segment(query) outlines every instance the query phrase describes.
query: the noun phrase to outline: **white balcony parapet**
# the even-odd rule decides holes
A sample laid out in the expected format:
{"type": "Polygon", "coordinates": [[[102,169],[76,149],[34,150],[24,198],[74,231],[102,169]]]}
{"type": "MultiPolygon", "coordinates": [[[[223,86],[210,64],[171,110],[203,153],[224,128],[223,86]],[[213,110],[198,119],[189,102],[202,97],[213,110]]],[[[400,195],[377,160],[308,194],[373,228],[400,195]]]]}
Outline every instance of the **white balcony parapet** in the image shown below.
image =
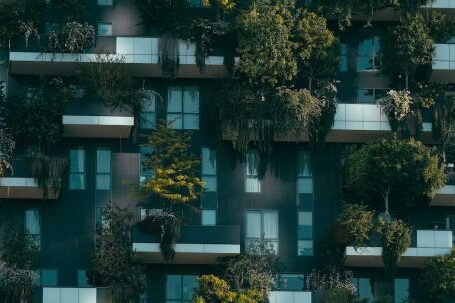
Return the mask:
{"type": "MultiPolygon", "coordinates": [[[[452,231],[444,230],[417,230],[417,246],[408,248],[402,257],[398,265],[399,267],[410,268],[421,268],[429,258],[437,256],[447,255],[451,253],[452,247],[452,231]]],[[[382,247],[360,247],[356,248],[352,247],[346,247],[345,256],[345,266],[360,267],[383,267],[382,254],[382,247]]]]}
{"type": "Polygon", "coordinates": [[[432,206],[455,206],[455,185],[445,185],[445,186],[438,190],[436,193],[435,197],[430,204],[432,206]]]}
{"type": "Polygon", "coordinates": [[[97,288],[69,288],[47,287],[43,287],[43,294],[42,303],[97,303],[98,301],[99,293],[101,289],[97,288]]]}
{"type": "Polygon", "coordinates": [[[446,9],[451,8],[449,9],[455,8],[455,1],[453,0],[432,0],[434,1],[429,1],[431,2],[423,7],[429,8],[446,9]]]}
{"type": "Polygon", "coordinates": [[[312,301],[312,295],[310,291],[270,291],[269,294],[269,302],[272,303],[311,303],[312,301]]]}
{"type": "MultiPolygon", "coordinates": [[[[36,179],[32,178],[22,177],[0,177],[0,198],[15,199],[43,199],[43,189],[38,186],[36,179]]],[[[51,189],[49,193],[46,197],[48,199],[58,199],[58,193],[54,193],[51,189]]]]}
{"type": "MultiPolygon", "coordinates": [[[[240,254],[240,244],[189,244],[177,243],[175,246],[175,257],[172,263],[179,264],[214,264],[219,257],[223,257],[234,256],[240,254]]],[[[161,254],[160,245],[159,243],[133,243],[133,250],[142,261],[146,263],[163,263],[164,260],[161,254]]]]}
{"type": "Polygon", "coordinates": [[[85,116],[63,115],[62,120],[64,131],[63,136],[68,137],[80,137],[103,138],[125,138],[129,137],[131,129],[134,125],[134,117],[130,116],[125,117],[111,116],[85,116]]]}

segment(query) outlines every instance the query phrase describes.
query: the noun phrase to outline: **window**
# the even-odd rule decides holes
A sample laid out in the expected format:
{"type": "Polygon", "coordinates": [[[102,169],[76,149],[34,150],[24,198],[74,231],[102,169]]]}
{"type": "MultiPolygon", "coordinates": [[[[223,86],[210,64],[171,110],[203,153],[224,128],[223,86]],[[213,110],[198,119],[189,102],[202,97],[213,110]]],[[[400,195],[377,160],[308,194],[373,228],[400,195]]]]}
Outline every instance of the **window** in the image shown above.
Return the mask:
{"type": "Polygon", "coordinates": [[[347,48],[347,44],[341,43],[340,44],[340,62],[339,71],[342,72],[346,72],[348,71],[348,67],[347,48]]]}
{"type": "Polygon", "coordinates": [[[112,34],[112,23],[110,22],[98,22],[98,35],[101,36],[111,36],[112,34]]]}
{"type": "Polygon", "coordinates": [[[271,210],[261,210],[257,211],[246,211],[246,227],[245,248],[248,249],[252,241],[259,239],[263,236],[265,240],[270,241],[276,253],[278,253],[278,212],[271,210]]]}
{"type": "Polygon", "coordinates": [[[314,251],[313,246],[313,186],[312,167],[310,153],[309,151],[300,151],[298,155],[297,184],[297,200],[298,204],[297,223],[297,254],[300,256],[312,256],[314,251]]]}
{"type": "Polygon", "coordinates": [[[104,216],[105,207],[97,207],[96,210],[95,218],[97,226],[99,224],[104,224],[105,222],[105,214],[104,216]]]}
{"type": "Polygon", "coordinates": [[[99,6],[112,6],[113,4],[113,0],[97,0],[98,7],[99,6]]]}
{"type": "Polygon", "coordinates": [[[38,271],[38,272],[40,280],[40,286],[43,287],[54,287],[58,285],[58,273],[56,269],[42,269],[38,271]]]}
{"type": "Polygon", "coordinates": [[[303,290],[304,286],[304,275],[302,274],[289,274],[285,273],[283,274],[279,274],[277,278],[278,278],[277,284],[279,290],[294,291],[298,291],[303,290]]]}
{"type": "Polygon", "coordinates": [[[359,46],[357,52],[357,71],[377,71],[379,67],[380,63],[378,57],[380,50],[379,37],[375,37],[368,39],[363,40],[359,46]]]}
{"type": "Polygon", "coordinates": [[[38,246],[40,246],[41,240],[40,213],[38,208],[30,208],[25,210],[25,230],[33,237],[36,242],[38,246]]]}
{"type": "Polygon", "coordinates": [[[175,129],[184,129],[195,130],[199,129],[199,89],[196,87],[170,87],[168,90],[167,123],[171,123],[171,127],[175,129]]]}
{"type": "Polygon", "coordinates": [[[357,99],[358,103],[377,103],[379,99],[383,98],[385,95],[387,90],[385,89],[373,89],[375,88],[369,89],[362,88],[357,90],[357,99]]]}
{"type": "Polygon", "coordinates": [[[140,219],[143,220],[150,216],[159,214],[163,213],[163,209],[151,208],[140,208],[140,219]]]}
{"type": "Polygon", "coordinates": [[[110,190],[111,186],[111,151],[106,148],[97,148],[97,162],[96,167],[97,165],[96,180],[96,190],[110,190]]]}
{"type": "Polygon", "coordinates": [[[216,225],[216,210],[203,209],[202,212],[202,225],[216,225]]]}
{"type": "Polygon", "coordinates": [[[193,275],[167,275],[166,288],[166,303],[187,303],[191,302],[194,294],[197,287],[197,277],[193,275]]]}
{"type": "Polygon", "coordinates": [[[142,109],[141,114],[141,118],[140,125],[141,123],[141,128],[146,129],[154,129],[156,126],[156,101],[155,97],[156,97],[154,92],[149,90],[146,90],[145,95],[146,95],[142,109]]]}
{"type": "Polygon", "coordinates": [[[70,180],[69,189],[74,190],[81,190],[85,189],[85,150],[81,148],[70,151],[70,180]]]}
{"type": "Polygon", "coordinates": [[[246,170],[245,187],[245,192],[253,193],[257,193],[261,192],[261,183],[259,179],[259,154],[255,151],[248,151],[246,155],[246,165],[245,172],[246,170]]]}
{"type": "Polygon", "coordinates": [[[91,286],[88,281],[87,272],[85,269],[81,269],[77,271],[77,279],[78,283],[77,286],[80,287],[89,287],[91,286]]]}
{"type": "Polygon", "coordinates": [[[150,155],[152,155],[154,151],[153,148],[142,146],[140,148],[140,183],[144,183],[145,182],[152,179],[154,176],[154,170],[147,167],[145,163],[143,162],[149,159],[150,155]]]}
{"type": "Polygon", "coordinates": [[[394,303],[399,303],[408,302],[409,297],[409,293],[410,283],[409,279],[401,278],[398,278],[394,279],[394,303]]]}
{"type": "Polygon", "coordinates": [[[353,278],[353,283],[356,287],[358,292],[358,295],[359,299],[365,299],[369,301],[373,301],[375,299],[373,293],[373,284],[371,279],[369,278],[353,278]]]}

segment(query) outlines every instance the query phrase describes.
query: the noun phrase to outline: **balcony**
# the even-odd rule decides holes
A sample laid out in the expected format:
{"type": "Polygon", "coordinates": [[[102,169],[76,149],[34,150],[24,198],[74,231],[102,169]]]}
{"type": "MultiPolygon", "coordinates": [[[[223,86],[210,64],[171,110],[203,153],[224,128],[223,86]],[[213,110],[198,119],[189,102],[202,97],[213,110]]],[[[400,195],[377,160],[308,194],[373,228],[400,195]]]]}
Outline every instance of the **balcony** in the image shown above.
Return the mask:
{"type": "MultiPolygon", "coordinates": [[[[4,177],[0,177],[0,198],[9,199],[44,199],[44,193],[43,189],[39,187],[35,179],[30,176],[29,160],[23,159],[14,159],[12,165],[14,170],[14,174],[11,174],[4,177]]],[[[51,190],[49,190],[47,194],[46,199],[58,199],[60,193],[56,193],[51,190]]]]}
{"type": "Polygon", "coordinates": [[[272,303],[311,303],[312,301],[312,293],[309,291],[270,291],[269,294],[269,302],[272,303]]]}
{"type": "MultiPolygon", "coordinates": [[[[432,257],[451,254],[452,245],[452,231],[446,230],[417,230],[413,238],[414,243],[406,250],[398,264],[398,267],[405,268],[422,268],[427,260],[432,257]]],[[[367,247],[360,247],[356,248],[352,247],[346,247],[345,254],[344,265],[350,267],[383,267],[382,254],[382,247],[376,246],[371,246],[367,247]]]]}
{"type": "MultiPolygon", "coordinates": [[[[74,74],[75,70],[86,64],[96,62],[97,53],[101,50],[105,53],[109,54],[112,58],[122,58],[132,76],[141,77],[162,77],[162,73],[161,64],[159,64],[159,38],[141,37],[97,37],[96,42],[96,46],[85,53],[78,54],[58,53],[43,53],[39,46],[24,48],[20,48],[10,51],[10,74],[30,75],[47,74],[69,76],[74,74]]],[[[196,58],[195,53],[196,47],[195,43],[190,43],[179,39],[178,44],[178,58],[179,66],[176,77],[179,78],[219,78],[227,76],[227,71],[224,65],[224,57],[218,55],[210,56],[205,59],[206,66],[202,73],[196,65],[196,58]]]]}
{"type": "Polygon", "coordinates": [[[436,192],[436,196],[430,204],[432,206],[448,206],[452,207],[455,206],[455,168],[453,163],[446,166],[446,185],[440,189],[436,192]]]}
{"type": "Polygon", "coordinates": [[[440,9],[442,10],[447,9],[455,9],[455,1],[453,0],[433,0],[431,3],[423,7],[427,8],[440,9]]]}
{"type": "MultiPolygon", "coordinates": [[[[240,254],[240,227],[236,225],[230,226],[196,226],[189,225],[180,227],[180,235],[175,246],[175,257],[173,261],[174,264],[214,264],[218,258],[234,256],[240,254]]],[[[165,263],[160,250],[159,236],[155,234],[144,233],[140,230],[138,225],[133,226],[133,249],[136,253],[137,260],[143,263],[165,263]]]]}
{"type": "Polygon", "coordinates": [[[431,80],[435,82],[448,83],[455,82],[455,44],[445,43],[447,44],[435,44],[435,52],[433,56],[433,63],[432,67],[433,71],[432,73],[431,80]]]}
{"type": "MultiPolygon", "coordinates": [[[[326,140],[328,142],[361,143],[372,141],[380,138],[392,136],[390,125],[388,119],[383,113],[380,106],[376,104],[349,104],[339,103],[337,108],[332,129],[329,133],[326,140]]],[[[428,142],[432,140],[432,125],[425,116],[422,128],[422,140],[428,142]]],[[[299,139],[292,135],[288,136],[281,136],[274,139],[279,141],[308,141],[308,135],[303,132],[299,139]]]]}
{"type": "Polygon", "coordinates": [[[42,290],[42,303],[103,303],[107,302],[107,289],[103,288],[67,288],[47,287],[43,287],[42,290]]]}
{"type": "Polygon", "coordinates": [[[62,116],[63,132],[63,137],[97,138],[128,138],[134,125],[134,118],[130,110],[126,109],[119,109],[111,110],[99,102],[94,102],[78,100],[79,101],[68,104],[65,108],[64,115],[62,116]]]}

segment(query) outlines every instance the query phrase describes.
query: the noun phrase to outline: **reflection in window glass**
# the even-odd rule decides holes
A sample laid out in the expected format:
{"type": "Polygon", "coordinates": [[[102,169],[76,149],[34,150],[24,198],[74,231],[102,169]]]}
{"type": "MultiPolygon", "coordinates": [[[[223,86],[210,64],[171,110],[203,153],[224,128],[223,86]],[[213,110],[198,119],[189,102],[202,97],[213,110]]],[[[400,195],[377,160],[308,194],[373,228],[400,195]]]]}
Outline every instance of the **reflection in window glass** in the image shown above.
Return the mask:
{"type": "Polygon", "coordinates": [[[375,37],[363,40],[360,44],[357,50],[357,71],[374,71],[378,70],[379,66],[379,62],[378,57],[380,50],[379,37],[375,37]]]}
{"type": "Polygon", "coordinates": [[[77,273],[78,283],[78,287],[90,287],[89,283],[88,282],[87,271],[85,270],[78,270],[77,273]]]}
{"type": "Polygon", "coordinates": [[[156,99],[155,93],[149,90],[148,90],[146,91],[145,92],[145,96],[144,105],[142,106],[141,113],[141,120],[140,122],[141,128],[146,129],[154,129],[156,126],[156,99]]]}
{"type": "Polygon", "coordinates": [[[410,286],[409,279],[397,278],[398,279],[394,279],[394,303],[403,303],[408,301],[409,295],[409,288],[410,286]]]}
{"type": "Polygon", "coordinates": [[[304,275],[302,274],[279,274],[278,279],[278,290],[297,291],[302,290],[304,287],[304,275]]]}
{"type": "Polygon", "coordinates": [[[85,150],[81,148],[77,149],[70,150],[70,172],[69,189],[76,190],[80,190],[85,189],[85,150]]]}
{"type": "Polygon", "coordinates": [[[299,151],[298,156],[297,183],[297,196],[298,210],[297,214],[298,218],[297,227],[297,254],[300,256],[312,256],[314,251],[313,250],[313,185],[312,168],[311,155],[309,151],[299,151]]]}
{"type": "Polygon", "coordinates": [[[142,146],[140,148],[140,183],[143,183],[147,181],[152,179],[154,176],[154,170],[150,168],[148,168],[145,162],[146,161],[150,158],[150,155],[152,155],[154,151],[154,149],[150,147],[142,146]]]}
{"type": "Polygon", "coordinates": [[[259,154],[255,151],[248,151],[246,155],[245,172],[246,170],[245,188],[245,192],[253,193],[257,193],[261,192],[261,183],[259,179],[259,154]]]}
{"type": "Polygon", "coordinates": [[[54,287],[58,285],[57,276],[57,270],[53,269],[41,269],[43,270],[39,270],[40,282],[40,286],[43,287],[54,287]]]}
{"type": "Polygon", "coordinates": [[[271,243],[276,253],[278,253],[278,227],[279,229],[278,213],[277,211],[261,210],[256,211],[245,211],[246,221],[246,228],[245,247],[248,248],[252,241],[259,239],[263,236],[267,240],[271,243]]]}
{"type": "Polygon", "coordinates": [[[199,129],[199,87],[169,87],[168,90],[167,118],[167,122],[170,123],[172,128],[177,129],[188,129],[195,130],[199,129]]]}
{"type": "Polygon", "coordinates": [[[30,208],[25,210],[25,228],[26,232],[30,234],[36,242],[37,245],[40,246],[41,238],[41,230],[40,213],[38,208],[30,208]]]}
{"type": "Polygon", "coordinates": [[[197,287],[197,277],[193,275],[167,275],[166,288],[166,303],[187,303],[191,302],[197,287]]]}
{"type": "Polygon", "coordinates": [[[96,190],[109,190],[111,186],[111,150],[104,148],[97,148],[97,162],[96,185],[96,190]]]}
{"type": "Polygon", "coordinates": [[[101,36],[111,36],[112,34],[112,23],[110,22],[99,22],[98,25],[98,35],[101,36]]]}

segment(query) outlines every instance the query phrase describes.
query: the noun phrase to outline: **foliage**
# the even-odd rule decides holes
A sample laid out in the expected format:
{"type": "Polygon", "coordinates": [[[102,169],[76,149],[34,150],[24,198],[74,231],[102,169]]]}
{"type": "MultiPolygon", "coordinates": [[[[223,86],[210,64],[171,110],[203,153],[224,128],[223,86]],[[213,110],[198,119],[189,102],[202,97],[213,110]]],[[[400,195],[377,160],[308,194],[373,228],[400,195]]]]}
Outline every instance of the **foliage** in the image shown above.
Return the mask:
{"type": "Polygon", "coordinates": [[[234,9],[236,4],[235,0],[202,0],[202,2],[203,6],[208,7],[209,7],[215,4],[227,11],[234,9]]]}
{"type": "Polygon", "coordinates": [[[0,2],[0,48],[7,47],[10,41],[14,45],[25,32],[23,31],[24,27],[24,24],[32,25],[34,29],[38,28],[42,20],[44,12],[45,4],[44,0],[31,1],[25,0],[4,0],[0,2]]]}
{"type": "Polygon", "coordinates": [[[268,293],[276,283],[276,275],[279,271],[281,267],[281,264],[277,258],[271,243],[264,238],[260,238],[251,242],[248,251],[241,254],[228,260],[225,272],[225,276],[234,289],[253,289],[257,290],[266,297],[268,293]]]}
{"type": "Polygon", "coordinates": [[[294,45],[291,40],[292,34],[292,26],[294,18],[292,12],[294,5],[292,0],[273,1],[271,0],[259,0],[248,10],[241,13],[237,20],[239,46],[237,50],[241,60],[237,62],[237,69],[248,78],[259,83],[265,83],[273,86],[293,79],[297,73],[297,61],[294,55],[294,45]]]}
{"type": "Polygon", "coordinates": [[[122,209],[117,206],[110,205],[105,208],[103,222],[97,225],[96,233],[95,252],[93,260],[94,270],[101,280],[102,284],[108,287],[108,292],[111,303],[121,303],[136,302],[143,289],[141,278],[142,269],[133,261],[134,254],[132,250],[131,227],[131,222],[132,214],[126,209],[122,209]]]}
{"type": "Polygon", "coordinates": [[[433,135],[435,139],[441,142],[442,148],[443,160],[445,163],[445,156],[447,147],[452,144],[455,144],[455,96],[445,96],[445,95],[437,101],[433,109],[433,135]]]}
{"type": "Polygon", "coordinates": [[[5,122],[9,127],[14,138],[19,142],[26,142],[30,145],[37,145],[44,152],[48,151],[54,147],[61,140],[62,126],[61,120],[63,112],[64,104],[74,96],[74,87],[66,84],[59,78],[53,78],[50,80],[43,78],[36,89],[31,90],[29,94],[24,92],[11,98],[5,105],[5,122]]]}
{"type": "Polygon", "coordinates": [[[15,143],[11,136],[9,131],[6,129],[2,128],[1,130],[0,128],[0,177],[4,175],[6,171],[10,170],[11,171],[13,169],[11,165],[11,161],[15,147],[15,143]]]}
{"type": "Polygon", "coordinates": [[[215,41],[220,39],[226,36],[229,30],[229,24],[223,21],[218,20],[213,22],[206,19],[197,18],[192,21],[189,31],[188,36],[189,40],[196,43],[196,64],[199,68],[202,73],[205,67],[205,60],[213,50],[213,45],[215,41]]]}
{"type": "Polygon", "coordinates": [[[55,194],[59,193],[62,186],[62,180],[64,175],[65,175],[68,164],[67,158],[58,157],[54,156],[48,156],[41,153],[32,156],[31,163],[31,177],[35,178],[39,187],[43,189],[43,198],[45,198],[51,193],[55,194]]]}
{"type": "Polygon", "coordinates": [[[436,190],[444,185],[444,170],[436,154],[420,142],[413,140],[382,140],[367,144],[356,150],[351,151],[344,159],[344,166],[345,180],[348,185],[371,202],[381,197],[387,213],[389,209],[389,196],[397,198],[392,201],[395,207],[405,204],[413,204],[415,200],[422,197],[430,199],[434,196],[436,190]]]}
{"type": "Polygon", "coordinates": [[[330,288],[332,289],[328,289],[324,290],[322,297],[320,301],[322,303],[351,303],[352,301],[352,294],[348,293],[345,289],[339,288],[330,288]]]}
{"type": "Polygon", "coordinates": [[[189,203],[198,200],[203,191],[204,184],[198,176],[197,168],[200,162],[190,151],[190,143],[191,137],[190,133],[181,133],[169,127],[165,122],[160,122],[155,130],[148,138],[148,142],[144,145],[153,149],[155,151],[141,164],[149,169],[153,169],[155,173],[155,177],[140,185],[140,191],[147,193],[152,194],[156,199],[165,203],[169,206],[175,204],[189,203]]]}
{"type": "Polygon", "coordinates": [[[138,11],[141,15],[143,22],[147,24],[156,27],[158,31],[162,33],[169,32],[174,33],[180,31],[184,25],[188,23],[189,17],[187,13],[189,1],[185,0],[175,0],[171,1],[167,0],[136,0],[138,11]]]}
{"type": "Polygon", "coordinates": [[[88,5],[87,0],[50,0],[49,4],[51,8],[55,9],[57,15],[62,16],[63,20],[67,22],[83,19],[87,15],[87,11],[88,5]]]}
{"type": "Polygon", "coordinates": [[[441,96],[445,94],[445,89],[444,85],[436,83],[417,83],[417,89],[415,93],[414,98],[416,102],[421,108],[431,108],[437,101],[441,96]]]}
{"type": "Polygon", "coordinates": [[[72,54],[83,53],[88,48],[93,46],[95,41],[95,31],[92,25],[89,25],[87,22],[82,24],[74,21],[66,23],[61,33],[65,36],[64,49],[72,54]]]}
{"type": "Polygon", "coordinates": [[[379,103],[382,107],[382,111],[387,117],[393,131],[396,132],[404,122],[413,115],[412,107],[413,101],[409,91],[405,90],[401,91],[389,90],[384,98],[380,99],[379,103]]]}
{"type": "Polygon", "coordinates": [[[229,284],[224,280],[216,276],[212,275],[203,275],[198,278],[198,287],[195,295],[192,302],[195,303],[256,303],[265,302],[264,298],[258,291],[254,290],[241,290],[235,291],[231,290],[229,284]]]}
{"type": "Polygon", "coordinates": [[[446,43],[450,39],[451,39],[455,32],[455,20],[452,15],[445,14],[437,10],[433,10],[427,14],[428,21],[427,21],[431,36],[436,43],[446,43]]]}
{"type": "Polygon", "coordinates": [[[415,16],[406,16],[399,24],[395,26],[382,38],[381,45],[381,51],[382,71],[389,75],[395,76],[404,74],[405,80],[405,89],[409,91],[409,79],[419,66],[430,64],[432,61],[434,49],[433,46],[433,40],[430,35],[430,31],[425,21],[420,14],[415,16]]]}
{"type": "Polygon", "coordinates": [[[306,290],[310,290],[313,291],[318,290],[322,290],[322,291],[335,289],[342,290],[349,296],[352,297],[356,295],[357,291],[356,287],[352,284],[352,280],[353,276],[351,271],[339,271],[334,269],[330,269],[326,271],[323,271],[314,269],[306,276],[305,286],[306,290]]]}
{"type": "Polygon", "coordinates": [[[336,229],[339,233],[338,237],[338,241],[348,246],[360,247],[366,244],[370,239],[373,228],[373,224],[374,212],[367,209],[367,206],[359,204],[344,204],[343,211],[335,221],[336,229]]]}
{"type": "Polygon", "coordinates": [[[420,282],[421,289],[423,289],[428,300],[434,302],[441,302],[445,299],[455,295],[455,253],[453,250],[451,256],[441,256],[430,258],[426,263],[420,275],[419,283],[420,282]]]}
{"type": "Polygon", "coordinates": [[[77,73],[79,81],[86,90],[86,95],[93,96],[97,99],[102,101],[105,105],[111,108],[126,107],[131,106],[136,107],[140,107],[141,103],[144,98],[140,90],[136,89],[136,83],[127,71],[124,57],[112,56],[108,54],[100,54],[96,54],[96,60],[84,66],[77,73]]]}
{"type": "Polygon", "coordinates": [[[161,64],[163,76],[171,78],[175,78],[176,76],[179,62],[178,47],[178,41],[176,36],[172,33],[166,31],[159,40],[159,60],[161,64]]]}
{"type": "Polygon", "coordinates": [[[167,262],[171,262],[174,258],[175,254],[174,245],[177,237],[178,231],[178,221],[176,216],[172,212],[166,211],[161,212],[163,213],[157,213],[147,217],[147,218],[140,223],[141,228],[145,231],[152,232],[158,232],[160,236],[160,249],[164,259],[167,262]]]}
{"type": "Polygon", "coordinates": [[[401,258],[401,256],[407,249],[411,244],[411,227],[400,220],[391,220],[390,222],[380,219],[379,224],[378,230],[382,237],[382,248],[383,246],[382,258],[384,263],[384,267],[386,275],[391,276],[396,272],[397,265],[401,258]]]}
{"type": "Polygon", "coordinates": [[[340,55],[340,50],[338,40],[334,35],[327,27],[327,23],[326,19],[314,13],[303,9],[298,11],[296,23],[294,31],[294,38],[297,43],[297,53],[299,65],[299,70],[304,78],[308,80],[308,87],[311,92],[314,79],[331,81],[338,70],[340,55]]]}
{"type": "Polygon", "coordinates": [[[17,228],[11,232],[5,240],[2,250],[2,254],[0,264],[0,297],[4,297],[5,303],[16,303],[14,302],[27,303],[34,289],[37,285],[38,280],[38,276],[34,270],[35,263],[39,253],[39,248],[36,243],[34,238],[22,228],[17,228]]]}

